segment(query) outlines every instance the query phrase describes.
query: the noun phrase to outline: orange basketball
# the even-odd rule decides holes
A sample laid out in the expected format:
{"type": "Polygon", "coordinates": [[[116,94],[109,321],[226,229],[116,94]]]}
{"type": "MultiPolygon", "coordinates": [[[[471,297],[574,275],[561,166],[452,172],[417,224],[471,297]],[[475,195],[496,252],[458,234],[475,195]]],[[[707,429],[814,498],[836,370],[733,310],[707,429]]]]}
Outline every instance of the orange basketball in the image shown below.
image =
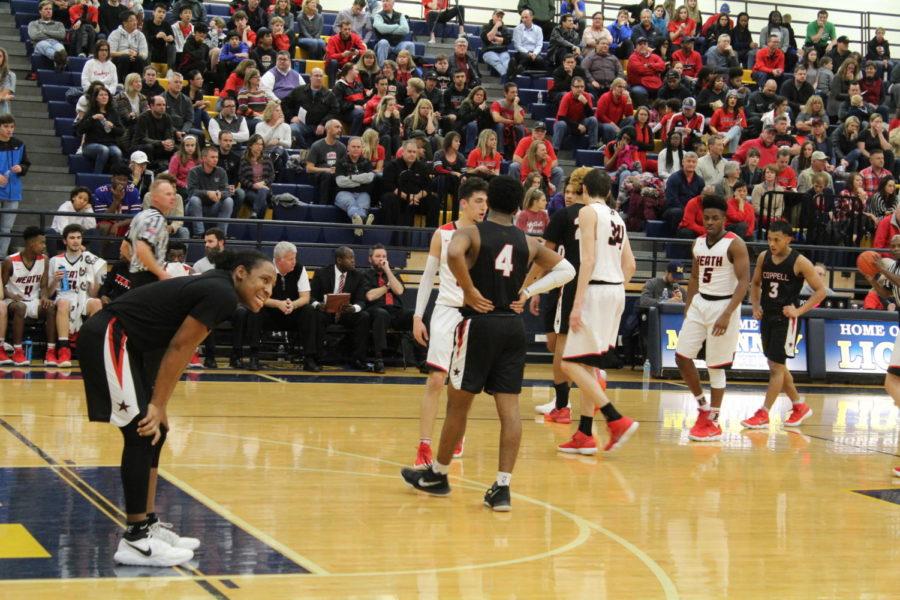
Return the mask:
{"type": "Polygon", "coordinates": [[[859,271],[865,275],[871,277],[877,276],[879,272],[878,267],[881,257],[877,252],[871,251],[867,251],[858,255],[856,263],[859,271]]]}

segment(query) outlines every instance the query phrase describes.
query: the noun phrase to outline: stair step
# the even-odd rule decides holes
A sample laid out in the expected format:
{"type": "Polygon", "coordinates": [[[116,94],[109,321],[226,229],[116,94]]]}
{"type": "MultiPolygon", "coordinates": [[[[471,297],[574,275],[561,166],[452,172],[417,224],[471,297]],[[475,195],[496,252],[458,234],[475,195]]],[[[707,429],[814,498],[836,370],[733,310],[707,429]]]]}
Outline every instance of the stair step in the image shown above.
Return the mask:
{"type": "MultiPolygon", "coordinates": [[[[39,149],[33,148],[29,149],[26,144],[26,150],[30,159],[33,164],[42,164],[47,166],[62,167],[68,168],[68,158],[61,153],[61,148],[51,153],[45,146],[39,149]]],[[[27,182],[28,177],[24,178],[27,182]]]]}
{"type": "Polygon", "coordinates": [[[17,131],[15,136],[24,142],[27,150],[31,150],[47,152],[59,152],[61,157],[61,147],[58,138],[52,135],[38,135],[26,132],[17,131]]]}
{"type": "MultiPolygon", "coordinates": [[[[62,182],[60,176],[66,175],[66,176],[70,175],[67,166],[52,166],[41,163],[41,164],[33,163],[29,170],[29,174],[38,173],[56,174],[52,179],[57,182],[62,182]]],[[[74,183],[74,176],[73,181],[74,183]]]]}
{"type": "Polygon", "coordinates": [[[55,135],[53,128],[53,121],[48,118],[46,111],[43,117],[19,116],[18,111],[13,111],[16,118],[16,131],[20,133],[28,133],[38,135],[44,135],[46,130],[46,135],[55,135]]]}
{"type": "Polygon", "coordinates": [[[46,105],[41,103],[23,103],[13,102],[13,113],[17,120],[20,118],[39,118],[48,119],[48,111],[46,105]]]}
{"type": "MultiPolygon", "coordinates": [[[[67,194],[71,189],[72,185],[57,185],[42,183],[28,183],[28,178],[26,177],[23,181],[23,191],[30,192],[51,192],[59,194],[67,194]]],[[[62,202],[60,199],[60,205],[62,202]]]]}

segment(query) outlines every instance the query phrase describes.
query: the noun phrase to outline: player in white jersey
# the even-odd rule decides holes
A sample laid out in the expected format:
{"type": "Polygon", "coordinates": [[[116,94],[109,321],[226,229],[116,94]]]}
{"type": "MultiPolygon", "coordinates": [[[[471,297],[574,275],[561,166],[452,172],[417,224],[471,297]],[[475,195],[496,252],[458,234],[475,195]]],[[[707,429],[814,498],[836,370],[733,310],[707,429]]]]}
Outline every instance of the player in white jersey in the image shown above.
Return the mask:
{"type": "MultiPolygon", "coordinates": [[[[80,330],[83,320],[102,309],[102,302],[98,297],[100,288],[105,278],[107,267],[105,261],[83,248],[83,240],[84,228],[79,224],[73,223],[64,227],[62,234],[65,251],[50,259],[48,270],[48,297],[53,298],[55,293],[57,340],[56,365],[62,367],[71,367],[70,333],[76,333],[80,330]],[[67,283],[67,289],[63,290],[63,277],[67,283]]],[[[44,362],[52,362],[52,357],[48,356],[44,362]]]]}
{"type": "MultiPolygon", "coordinates": [[[[460,212],[458,220],[444,225],[433,234],[426,264],[418,289],[413,321],[413,335],[420,344],[428,346],[427,365],[431,371],[426,382],[426,390],[421,404],[420,421],[420,437],[415,466],[423,469],[432,462],[431,438],[439,401],[449,368],[454,342],[454,336],[457,326],[463,320],[458,308],[463,307],[463,293],[447,264],[447,249],[454,232],[459,228],[471,226],[483,220],[487,209],[487,183],[480,178],[470,177],[459,189],[460,212]],[[433,287],[434,278],[439,270],[439,291],[428,328],[424,326],[423,318],[433,287]]],[[[454,453],[455,458],[462,456],[462,441],[454,453]]]]}
{"type": "Polygon", "coordinates": [[[2,264],[2,284],[5,288],[3,302],[12,321],[13,354],[11,361],[18,366],[24,366],[29,364],[22,345],[24,334],[25,319],[45,319],[48,352],[46,357],[55,359],[55,341],[56,337],[55,308],[45,294],[47,281],[47,272],[48,262],[45,255],[46,247],[45,236],[39,227],[29,225],[22,234],[25,244],[23,251],[9,256],[2,264]]]}
{"type": "Polygon", "coordinates": [[[750,266],[747,248],[741,237],[725,230],[727,204],[720,196],[708,196],[702,200],[704,228],[707,234],[696,239],[693,246],[693,261],[685,307],[685,316],[676,347],[676,362],[683,379],[699,404],[699,416],[688,437],[695,441],[712,441],[720,439],[722,433],[717,421],[726,385],[726,377],[724,369],[731,366],[739,339],[740,319],[740,306],[748,291],[750,266]],[[694,362],[704,344],[711,391],[711,402],[707,401],[700,383],[698,371],[694,362]]]}
{"type": "Polygon", "coordinates": [[[587,204],[578,211],[578,229],[580,264],[575,295],[569,318],[569,327],[562,356],[561,368],[568,377],[581,390],[580,422],[570,441],[558,446],[560,452],[575,454],[596,454],[597,446],[592,432],[594,409],[599,406],[608,423],[609,439],[604,449],[609,452],[619,447],[638,429],[638,423],[619,414],[605,393],[593,370],[600,367],[605,354],[615,347],[621,318],[625,304],[625,284],[634,274],[636,265],[624,223],[618,213],[606,204],[610,197],[611,178],[601,169],[594,169],[582,180],[583,194],[587,204]]]}
{"type": "MultiPolygon", "coordinates": [[[[863,274],[874,290],[879,296],[886,298],[892,298],[896,306],[900,307],[900,234],[893,236],[890,241],[890,246],[892,258],[882,258],[878,264],[880,276],[876,278],[863,274]]],[[[900,407],[900,332],[895,339],[891,363],[887,372],[884,385],[886,390],[892,398],[897,406],[900,407]]],[[[894,467],[892,471],[894,477],[900,478],[900,467],[894,467]]]]}

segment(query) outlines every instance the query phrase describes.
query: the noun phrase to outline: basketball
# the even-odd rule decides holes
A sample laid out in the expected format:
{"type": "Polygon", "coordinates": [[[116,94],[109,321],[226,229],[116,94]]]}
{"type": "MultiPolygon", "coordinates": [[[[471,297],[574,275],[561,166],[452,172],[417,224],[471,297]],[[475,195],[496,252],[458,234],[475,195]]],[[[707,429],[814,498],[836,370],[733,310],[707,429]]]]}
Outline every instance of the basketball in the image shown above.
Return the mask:
{"type": "Polygon", "coordinates": [[[867,251],[858,255],[856,263],[859,271],[866,276],[873,277],[879,274],[878,265],[881,258],[877,252],[871,251],[867,251]]]}

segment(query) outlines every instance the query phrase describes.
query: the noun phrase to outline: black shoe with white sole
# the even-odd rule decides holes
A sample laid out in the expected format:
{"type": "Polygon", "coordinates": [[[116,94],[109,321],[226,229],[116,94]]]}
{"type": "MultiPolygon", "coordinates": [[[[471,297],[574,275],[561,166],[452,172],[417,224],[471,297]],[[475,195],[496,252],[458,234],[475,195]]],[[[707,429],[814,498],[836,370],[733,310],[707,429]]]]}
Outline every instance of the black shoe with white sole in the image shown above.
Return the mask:
{"type": "Polygon", "coordinates": [[[498,512],[507,512],[511,511],[511,502],[509,486],[500,486],[495,482],[489,490],[485,493],[484,500],[484,505],[498,512]]]}
{"type": "Polygon", "coordinates": [[[406,483],[414,488],[432,495],[440,496],[444,496],[449,494],[451,490],[449,484],[447,475],[438,474],[430,468],[424,469],[405,468],[401,470],[401,474],[406,483]]]}

